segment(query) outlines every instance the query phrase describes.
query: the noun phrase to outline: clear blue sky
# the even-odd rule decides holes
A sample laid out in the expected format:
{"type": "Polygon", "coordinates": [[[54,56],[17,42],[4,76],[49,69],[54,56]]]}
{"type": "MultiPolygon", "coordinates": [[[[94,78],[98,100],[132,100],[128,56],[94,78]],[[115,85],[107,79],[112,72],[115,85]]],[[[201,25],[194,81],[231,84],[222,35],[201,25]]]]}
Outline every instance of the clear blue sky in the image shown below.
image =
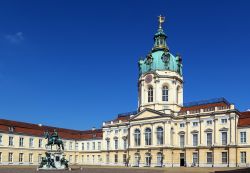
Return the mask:
{"type": "Polygon", "coordinates": [[[2,0],[0,4],[0,118],[31,122],[76,129],[88,129],[94,126],[100,127],[103,121],[113,119],[119,113],[136,110],[137,106],[137,85],[138,73],[137,62],[140,56],[145,56],[153,46],[153,36],[157,28],[157,16],[161,14],[166,16],[167,22],[163,25],[168,37],[168,45],[172,54],[181,53],[184,63],[184,101],[187,102],[219,97],[224,97],[236,104],[237,108],[242,111],[250,108],[250,1],[244,0],[191,0],[187,1],[179,0],[146,1],[142,0],[85,1],[45,0],[36,1],[2,0]]]}

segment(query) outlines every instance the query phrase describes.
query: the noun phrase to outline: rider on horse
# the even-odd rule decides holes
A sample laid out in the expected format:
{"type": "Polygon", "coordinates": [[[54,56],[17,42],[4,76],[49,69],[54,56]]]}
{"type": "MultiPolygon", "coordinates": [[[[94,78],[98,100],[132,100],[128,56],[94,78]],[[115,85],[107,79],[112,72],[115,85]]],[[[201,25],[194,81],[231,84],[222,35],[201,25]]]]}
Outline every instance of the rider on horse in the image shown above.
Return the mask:
{"type": "Polygon", "coordinates": [[[54,145],[58,139],[59,138],[58,133],[55,128],[54,131],[51,135],[51,136],[53,143],[54,145]]]}

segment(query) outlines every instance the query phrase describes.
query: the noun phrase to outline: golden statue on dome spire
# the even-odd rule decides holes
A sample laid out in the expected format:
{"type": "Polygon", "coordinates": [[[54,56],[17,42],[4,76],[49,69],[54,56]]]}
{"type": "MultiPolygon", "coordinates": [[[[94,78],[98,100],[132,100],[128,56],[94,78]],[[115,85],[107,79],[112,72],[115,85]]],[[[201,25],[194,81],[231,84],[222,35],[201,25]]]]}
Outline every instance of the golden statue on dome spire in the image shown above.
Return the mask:
{"type": "Polygon", "coordinates": [[[158,15],[159,28],[160,30],[162,27],[162,23],[166,22],[165,21],[165,17],[160,15],[159,17],[158,15]]]}

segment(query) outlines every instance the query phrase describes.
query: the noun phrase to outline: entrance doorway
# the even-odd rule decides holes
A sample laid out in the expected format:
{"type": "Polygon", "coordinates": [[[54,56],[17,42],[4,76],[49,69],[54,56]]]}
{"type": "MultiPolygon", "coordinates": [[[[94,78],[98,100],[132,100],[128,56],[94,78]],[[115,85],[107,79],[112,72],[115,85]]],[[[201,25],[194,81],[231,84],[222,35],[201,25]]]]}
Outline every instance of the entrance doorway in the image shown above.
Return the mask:
{"type": "Polygon", "coordinates": [[[180,166],[185,166],[185,154],[184,153],[180,153],[180,166]]]}

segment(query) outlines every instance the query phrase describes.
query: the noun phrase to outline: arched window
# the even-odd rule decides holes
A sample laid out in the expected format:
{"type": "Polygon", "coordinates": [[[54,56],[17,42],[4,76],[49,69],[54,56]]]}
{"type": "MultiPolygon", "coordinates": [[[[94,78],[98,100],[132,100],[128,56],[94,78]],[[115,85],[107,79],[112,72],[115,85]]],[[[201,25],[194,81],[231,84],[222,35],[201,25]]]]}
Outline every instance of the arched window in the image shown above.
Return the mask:
{"type": "Polygon", "coordinates": [[[146,128],[145,133],[145,145],[151,145],[151,129],[150,128],[146,128]]]}
{"type": "Polygon", "coordinates": [[[148,102],[153,102],[153,89],[154,88],[150,87],[148,89],[148,102]]]}
{"type": "Polygon", "coordinates": [[[134,138],[135,146],[140,146],[141,136],[140,130],[138,129],[136,129],[134,133],[134,138]]]}
{"type": "Polygon", "coordinates": [[[162,145],[163,143],[163,128],[162,127],[158,127],[157,130],[157,143],[158,145],[162,145]]]}
{"type": "Polygon", "coordinates": [[[163,86],[162,91],[162,101],[168,101],[168,87],[167,86],[163,86]]]}

